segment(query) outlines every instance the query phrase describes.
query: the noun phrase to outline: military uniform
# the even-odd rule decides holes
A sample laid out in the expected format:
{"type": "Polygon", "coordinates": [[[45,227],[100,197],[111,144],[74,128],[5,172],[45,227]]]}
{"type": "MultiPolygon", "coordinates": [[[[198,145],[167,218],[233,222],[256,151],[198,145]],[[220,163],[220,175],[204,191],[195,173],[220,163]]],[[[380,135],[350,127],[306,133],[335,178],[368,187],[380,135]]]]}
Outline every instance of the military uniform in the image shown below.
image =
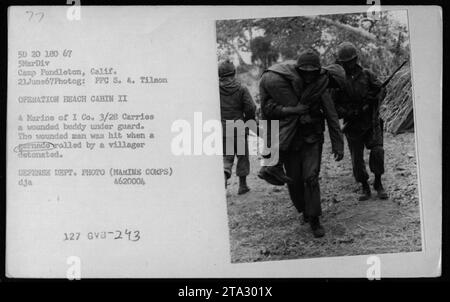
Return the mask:
{"type": "Polygon", "coordinates": [[[364,148],[370,149],[369,162],[369,166],[372,173],[379,175],[384,174],[383,123],[379,117],[376,98],[381,89],[381,83],[372,72],[357,65],[357,71],[355,74],[346,76],[346,81],[348,86],[346,91],[338,91],[336,94],[336,105],[339,116],[344,119],[344,124],[348,125],[346,128],[345,135],[347,139],[352,160],[353,170],[353,174],[357,182],[363,182],[369,179],[364,160],[364,148]],[[366,105],[366,110],[361,109],[366,105]]]}
{"type": "Polygon", "coordinates": [[[248,90],[248,89],[242,86],[235,80],[226,83],[223,81],[220,82],[220,86],[221,116],[223,128],[224,168],[225,173],[231,176],[234,158],[237,157],[236,175],[240,177],[249,175],[250,169],[248,150],[248,146],[247,133],[237,133],[237,129],[230,137],[226,132],[226,121],[232,121],[241,120],[245,121],[255,118],[255,113],[256,107],[248,90]],[[232,144],[234,147],[234,154],[227,154],[226,146],[232,144]],[[244,142],[245,146],[244,152],[238,150],[238,144],[244,142]]]}
{"type": "Polygon", "coordinates": [[[343,141],[337,114],[331,97],[328,92],[329,74],[321,68],[317,80],[307,85],[297,71],[298,64],[282,63],[271,67],[263,75],[260,82],[261,107],[263,119],[274,120],[279,120],[279,137],[280,161],[283,165],[287,175],[294,181],[287,184],[291,200],[299,213],[303,213],[305,217],[318,217],[322,214],[320,196],[319,177],[326,118],[332,144],[332,148],[335,153],[343,154],[343,141]],[[283,107],[294,106],[300,102],[310,107],[308,116],[291,115],[287,116],[283,114],[283,107]]]}
{"type": "MultiPolygon", "coordinates": [[[[232,133],[227,133],[226,128],[227,121],[237,121],[241,120],[245,122],[249,120],[255,119],[256,107],[250,94],[247,88],[241,85],[234,77],[234,67],[231,63],[225,62],[219,69],[219,77],[221,118],[223,130],[223,154],[224,173],[228,179],[231,175],[235,157],[237,157],[236,175],[244,182],[245,178],[250,172],[250,166],[248,150],[248,139],[247,141],[248,132],[244,129],[239,130],[238,128],[232,133]],[[231,148],[228,146],[233,146],[232,153],[227,152],[231,148]],[[244,148],[240,148],[238,144],[243,145],[244,148]]],[[[248,188],[245,181],[242,185],[239,192],[247,191],[248,188]]]]}
{"type": "Polygon", "coordinates": [[[370,188],[367,183],[369,178],[364,160],[364,148],[370,149],[369,162],[370,171],[375,174],[375,179],[374,186],[381,198],[388,198],[381,184],[381,176],[384,172],[383,122],[379,115],[379,104],[384,97],[385,91],[382,84],[372,72],[363,68],[356,63],[357,56],[355,47],[351,43],[345,42],[340,45],[338,52],[338,60],[341,60],[343,65],[348,64],[346,71],[345,82],[341,89],[335,91],[335,103],[339,117],[344,119],[345,128],[344,132],[347,139],[352,161],[353,175],[356,181],[362,184],[364,195],[359,198],[364,201],[370,197],[370,188]]]}

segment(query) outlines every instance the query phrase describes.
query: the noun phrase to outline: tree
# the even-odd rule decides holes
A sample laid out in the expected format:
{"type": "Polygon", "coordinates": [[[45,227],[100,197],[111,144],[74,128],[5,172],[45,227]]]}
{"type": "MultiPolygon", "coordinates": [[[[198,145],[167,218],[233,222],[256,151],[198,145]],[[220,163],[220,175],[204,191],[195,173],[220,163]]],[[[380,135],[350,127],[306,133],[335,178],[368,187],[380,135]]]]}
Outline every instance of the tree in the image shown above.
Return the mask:
{"type": "Polygon", "coordinates": [[[264,68],[272,64],[278,59],[284,60],[296,58],[300,52],[308,48],[313,48],[321,53],[323,64],[329,64],[335,62],[335,50],[342,41],[350,41],[359,49],[360,61],[364,67],[369,68],[378,74],[386,76],[396,67],[397,63],[409,57],[409,44],[406,25],[398,23],[389,12],[382,12],[379,19],[375,20],[370,18],[364,13],[317,16],[308,16],[217,21],[217,40],[219,53],[227,55],[234,54],[239,58],[239,65],[245,66],[244,71],[250,67],[243,59],[241,53],[250,52],[253,66],[264,68]]]}
{"type": "Polygon", "coordinates": [[[269,37],[259,36],[261,37],[257,37],[250,42],[250,49],[252,53],[251,59],[253,63],[257,63],[260,68],[264,70],[273,64],[278,58],[278,51],[272,47],[271,41],[269,37]]]}

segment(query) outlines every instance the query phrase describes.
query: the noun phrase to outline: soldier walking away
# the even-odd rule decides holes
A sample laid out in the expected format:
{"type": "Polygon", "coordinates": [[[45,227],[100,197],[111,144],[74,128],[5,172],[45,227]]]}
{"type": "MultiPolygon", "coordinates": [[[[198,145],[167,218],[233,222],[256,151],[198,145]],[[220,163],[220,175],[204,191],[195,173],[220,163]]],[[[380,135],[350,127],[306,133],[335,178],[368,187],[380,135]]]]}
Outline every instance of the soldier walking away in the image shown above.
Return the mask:
{"type": "Polygon", "coordinates": [[[237,129],[231,134],[227,134],[226,127],[227,121],[237,121],[241,120],[244,122],[255,119],[255,115],[256,107],[250,94],[247,88],[241,85],[235,78],[236,69],[232,62],[227,60],[219,64],[219,78],[220,94],[221,116],[223,131],[223,158],[225,182],[225,187],[227,187],[227,180],[231,177],[234,158],[237,157],[236,175],[239,177],[239,185],[238,194],[245,194],[250,190],[247,184],[246,178],[250,172],[250,166],[248,150],[248,129],[237,129]],[[233,146],[233,154],[227,154],[227,144],[233,146]],[[244,152],[240,151],[239,144],[245,144],[244,152]]]}
{"type": "Polygon", "coordinates": [[[369,164],[370,170],[375,176],[373,187],[377,192],[378,198],[387,200],[388,196],[382,184],[381,178],[384,172],[383,125],[383,121],[379,115],[379,105],[384,97],[386,92],[382,84],[372,72],[363,68],[357,63],[358,57],[356,48],[352,43],[346,42],[339,45],[337,53],[337,63],[343,66],[346,75],[344,89],[339,90],[336,94],[335,102],[339,117],[344,119],[344,124],[343,131],[346,135],[351,155],[353,170],[353,174],[357,182],[361,183],[363,193],[359,198],[360,201],[367,200],[371,198],[371,190],[368,181],[369,177],[364,160],[364,152],[365,148],[370,149],[369,164]]]}
{"type": "Polygon", "coordinates": [[[287,62],[274,65],[263,73],[260,84],[261,109],[264,120],[279,120],[279,140],[280,162],[285,168],[287,176],[293,181],[288,183],[288,189],[291,200],[299,213],[303,213],[304,222],[309,222],[314,236],[319,237],[324,236],[325,231],[320,222],[319,218],[322,212],[320,196],[319,177],[326,118],[334,155],[336,161],[342,160],[344,149],[343,138],[334,104],[328,89],[331,81],[329,72],[321,68],[319,56],[315,51],[309,50],[302,53],[296,62],[287,62]],[[307,106],[306,114],[304,106],[307,106]]]}

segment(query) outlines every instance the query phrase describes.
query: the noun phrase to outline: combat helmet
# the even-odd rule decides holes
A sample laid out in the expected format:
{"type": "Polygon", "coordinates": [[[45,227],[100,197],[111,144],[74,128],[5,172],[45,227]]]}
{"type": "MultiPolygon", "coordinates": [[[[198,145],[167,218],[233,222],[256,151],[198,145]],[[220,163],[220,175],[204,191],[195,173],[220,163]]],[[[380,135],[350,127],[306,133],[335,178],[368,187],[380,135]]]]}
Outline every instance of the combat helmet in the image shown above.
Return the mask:
{"type": "Polygon", "coordinates": [[[219,77],[225,77],[234,75],[236,71],[236,69],[233,63],[229,60],[225,60],[219,64],[219,70],[218,68],[219,77]]]}
{"type": "Polygon", "coordinates": [[[302,52],[299,57],[297,61],[297,68],[303,71],[315,71],[320,70],[321,66],[319,55],[317,52],[311,49],[302,52]]]}
{"type": "Polygon", "coordinates": [[[347,62],[357,57],[357,52],[356,48],[353,43],[347,42],[343,42],[338,46],[337,55],[337,60],[341,62],[347,62]]]}

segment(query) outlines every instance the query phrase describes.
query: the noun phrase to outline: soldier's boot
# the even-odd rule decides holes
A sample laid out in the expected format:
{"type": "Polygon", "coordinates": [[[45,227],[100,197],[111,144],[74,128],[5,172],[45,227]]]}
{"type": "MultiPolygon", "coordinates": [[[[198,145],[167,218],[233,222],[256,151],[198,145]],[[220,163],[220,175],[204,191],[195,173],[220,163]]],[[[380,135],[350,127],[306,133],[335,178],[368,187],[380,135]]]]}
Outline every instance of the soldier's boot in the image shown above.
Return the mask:
{"type": "Polygon", "coordinates": [[[309,221],[311,228],[312,231],[315,238],[319,238],[324,236],[325,235],[325,231],[323,227],[320,223],[319,217],[309,217],[309,221]]]}
{"type": "Polygon", "coordinates": [[[285,184],[285,183],[289,184],[293,183],[293,180],[285,174],[284,170],[281,163],[276,164],[278,165],[272,166],[263,166],[259,172],[258,177],[265,180],[271,184],[281,186],[285,184]]]}
{"type": "Polygon", "coordinates": [[[267,167],[263,166],[260,170],[257,175],[259,178],[264,180],[270,184],[277,186],[284,186],[285,183],[284,182],[277,179],[272,175],[269,173],[267,173],[267,167]]]}
{"type": "Polygon", "coordinates": [[[303,225],[309,223],[309,216],[305,215],[305,213],[302,214],[301,223],[303,225]]]}
{"type": "Polygon", "coordinates": [[[388,195],[383,187],[381,180],[381,175],[375,175],[374,188],[377,192],[377,194],[378,198],[383,199],[383,200],[388,199],[388,195]]]}
{"type": "Polygon", "coordinates": [[[370,199],[371,197],[371,192],[370,187],[367,181],[363,181],[365,182],[362,182],[362,191],[363,191],[362,195],[359,196],[358,200],[361,201],[365,201],[370,199]]]}
{"type": "Polygon", "coordinates": [[[249,187],[247,185],[246,180],[246,176],[242,176],[240,177],[239,178],[239,186],[238,193],[239,195],[244,194],[250,191],[249,187]]]}

